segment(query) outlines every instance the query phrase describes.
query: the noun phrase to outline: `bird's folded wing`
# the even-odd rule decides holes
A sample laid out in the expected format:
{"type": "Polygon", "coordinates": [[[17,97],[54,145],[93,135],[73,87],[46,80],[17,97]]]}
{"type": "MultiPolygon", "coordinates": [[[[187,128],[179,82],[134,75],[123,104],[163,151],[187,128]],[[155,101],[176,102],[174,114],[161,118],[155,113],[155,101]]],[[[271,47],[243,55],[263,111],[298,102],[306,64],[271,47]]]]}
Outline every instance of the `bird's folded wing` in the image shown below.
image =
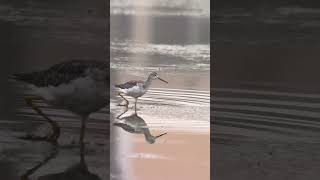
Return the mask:
{"type": "Polygon", "coordinates": [[[116,85],[114,86],[122,89],[127,89],[131,88],[135,86],[139,83],[144,83],[141,81],[130,81],[128,82],[127,82],[123,84],[116,85]]]}

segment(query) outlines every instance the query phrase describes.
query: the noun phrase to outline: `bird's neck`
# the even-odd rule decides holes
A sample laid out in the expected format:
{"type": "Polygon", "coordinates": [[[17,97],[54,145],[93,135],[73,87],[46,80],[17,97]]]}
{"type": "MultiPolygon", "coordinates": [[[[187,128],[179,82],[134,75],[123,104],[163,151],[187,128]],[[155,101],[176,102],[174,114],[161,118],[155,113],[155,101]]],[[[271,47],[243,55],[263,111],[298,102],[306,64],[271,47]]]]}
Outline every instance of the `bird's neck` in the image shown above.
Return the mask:
{"type": "Polygon", "coordinates": [[[149,78],[145,81],[145,88],[148,88],[150,86],[153,79],[151,77],[147,77],[149,78]]]}
{"type": "Polygon", "coordinates": [[[146,140],[148,140],[152,138],[153,137],[150,132],[149,129],[146,128],[144,131],[144,135],[146,140]]]}

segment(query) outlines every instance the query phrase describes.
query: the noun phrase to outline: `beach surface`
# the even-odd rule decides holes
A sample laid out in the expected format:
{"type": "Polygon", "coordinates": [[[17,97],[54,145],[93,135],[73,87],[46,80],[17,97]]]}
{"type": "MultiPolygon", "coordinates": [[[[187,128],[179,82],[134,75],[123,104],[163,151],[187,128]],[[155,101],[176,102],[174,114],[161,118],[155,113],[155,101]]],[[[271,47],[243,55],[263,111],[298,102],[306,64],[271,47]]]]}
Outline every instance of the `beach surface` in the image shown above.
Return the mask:
{"type": "MultiPolygon", "coordinates": [[[[111,127],[111,139],[112,143],[111,157],[114,157],[110,163],[119,167],[112,167],[118,175],[113,175],[114,179],[126,179],[130,180],[141,179],[166,179],[170,180],[183,179],[210,179],[210,109],[209,105],[210,101],[210,94],[208,90],[208,76],[202,75],[209,72],[199,73],[192,72],[189,74],[171,71],[158,74],[160,77],[169,81],[169,85],[159,82],[155,82],[152,87],[143,97],[139,98],[137,110],[138,116],[142,118],[153,135],[158,135],[164,133],[168,133],[161,137],[153,144],[149,144],[146,140],[144,134],[132,134],[118,127],[111,127]]],[[[113,115],[110,123],[120,121],[115,117],[124,112],[125,108],[116,105],[122,101],[119,97],[114,96],[111,100],[111,112],[113,115]]],[[[130,75],[130,71],[126,72],[121,71],[121,76],[112,75],[113,82],[122,82],[126,79],[141,79],[144,72],[140,72],[141,75],[130,75]]],[[[128,111],[120,117],[130,116],[134,112],[133,107],[133,98],[128,98],[130,102],[128,111]]],[[[111,94],[115,95],[117,94],[111,91],[111,94]]]]}
{"type": "Polygon", "coordinates": [[[192,133],[177,133],[171,132],[157,142],[157,144],[152,145],[146,144],[143,137],[138,137],[134,138],[135,143],[133,147],[133,151],[136,155],[130,160],[133,167],[133,179],[145,180],[150,179],[159,180],[163,179],[174,180],[179,179],[192,180],[197,179],[206,180],[210,179],[210,140],[209,133],[204,134],[192,133]]]}
{"type": "Polygon", "coordinates": [[[114,122],[123,122],[123,118],[132,116],[134,102],[132,98],[126,97],[130,102],[128,112],[118,117],[125,109],[116,105],[123,101],[111,86],[111,102],[110,106],[111,114],[111,176],[112,180],[142,180],[146,179],[159,180],[165,179],[172,180],[205,180],[210,179],[210,77],[210,13],[209,8],[210,1],[154,1],[127,1],[121,4],[116,1],[111,1],[110,32],[110,57],[111,85],[119,84],[134,80],[146,80],[150,72],[157,72],[160,77],[169,82],[168,84],[155,80],[146,94],[137,100],[137,119],[144,124],[144,129],[148,128],[152,136],[156,136],[163,133],[168,133],[160,137],[152,144],[147,141],[144,134],[131,133],[118,126],[112,126],[114,122]]]}

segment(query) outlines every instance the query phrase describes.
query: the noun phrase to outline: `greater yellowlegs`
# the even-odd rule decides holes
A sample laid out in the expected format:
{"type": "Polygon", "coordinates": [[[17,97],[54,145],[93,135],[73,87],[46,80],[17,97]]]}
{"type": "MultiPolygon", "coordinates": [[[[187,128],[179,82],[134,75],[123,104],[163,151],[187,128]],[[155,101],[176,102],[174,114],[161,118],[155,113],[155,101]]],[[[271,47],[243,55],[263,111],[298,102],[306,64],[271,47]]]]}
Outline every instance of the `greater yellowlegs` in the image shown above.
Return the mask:
{"type": "Polygon", "coordinates": [[[40,110],[33,102],[35,100],[43,100],[47,103],[55,106],[69,110],[81,118],[80,142],[83,142],[86,125],[86,122],[90,114],[108,105],[109,101],[109,65],[106,61],[85,60],[74,60],[66,62],[60,63],[53,66],[48,69],[42,71],[22,74],[14,74],[13,79],[20,81],[26,82],[30,87],[35,92],[36,96],[29,96],[25,98],[25,100],[29,106],[33,108],[36,112],[46,119],[52,127],[52,132],[45,137],[26,137],[32,139],[44,140],[52,142],[56,142],[60,135],[60,128],[57,122],[53,121],[40,110]]]}
{"type": "Polygon", "coordinates": [[[154,136],[151,134],[147,124],[145,121],[145,120],[138,116],[136,112],[128,116],[121,117],[123,114],[127,112],[128,111],[126,111],[116,117],[121,121],[114,122],[113,125],[116,126],[120,127],[124,130],[130,133],[139,134],[144,134],[146,141],[151,144],[155,143],[156,139],[162,136],[167,134],[168,133],[163,133],[159,135],[155,136],[154,136]]]}
{"type": "Polygon", "coordinates": [[[119,92],[118,95],[122,97],[126,102],[126,105],[124,106],[128,106],[129,105],[129,101],[123,96],[125,95],[133,97],[135,100],[135,111],[136,109],[137,99],[145,94],[149,88],[153,80],[158,79],[166,83],[168,83],[168,82],[160,78],[156,72],[152,72],[145,81],[135,81],[135,80],[127,82],[123,84],[115,85],[119,92]]]}

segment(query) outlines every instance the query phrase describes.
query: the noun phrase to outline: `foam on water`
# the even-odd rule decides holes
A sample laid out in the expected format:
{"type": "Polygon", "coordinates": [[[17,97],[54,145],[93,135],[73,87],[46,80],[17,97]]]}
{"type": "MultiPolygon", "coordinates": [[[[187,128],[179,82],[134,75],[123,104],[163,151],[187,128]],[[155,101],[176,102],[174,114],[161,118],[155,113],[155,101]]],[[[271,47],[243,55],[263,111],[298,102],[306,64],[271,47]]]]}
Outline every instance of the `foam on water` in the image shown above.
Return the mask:
{"type": "Polygon", "coordinates": [[[111,0],[110,3],[110,11],[111,15],[117,14],[132,15],[139,15],[170,16],[210,16],[210,11],[209,9],[210,5],[210,1],[198,1],[176,0],[175,1],[157,0],[137,1],[131,0],[111,0]]]}
{"type": "Polygon", "coordinates": [[[151,69],[154,68],[158,69],[177,70],[210,70],[210,44],[197,44],[181,45],[161,44],[143,43],[126,40],[127,41],[115,41],[111,42],[111,52],[112,56],[111,63],[111,68],[116,69],[134,69],[141,70],[147,68],[151,69]]]}

